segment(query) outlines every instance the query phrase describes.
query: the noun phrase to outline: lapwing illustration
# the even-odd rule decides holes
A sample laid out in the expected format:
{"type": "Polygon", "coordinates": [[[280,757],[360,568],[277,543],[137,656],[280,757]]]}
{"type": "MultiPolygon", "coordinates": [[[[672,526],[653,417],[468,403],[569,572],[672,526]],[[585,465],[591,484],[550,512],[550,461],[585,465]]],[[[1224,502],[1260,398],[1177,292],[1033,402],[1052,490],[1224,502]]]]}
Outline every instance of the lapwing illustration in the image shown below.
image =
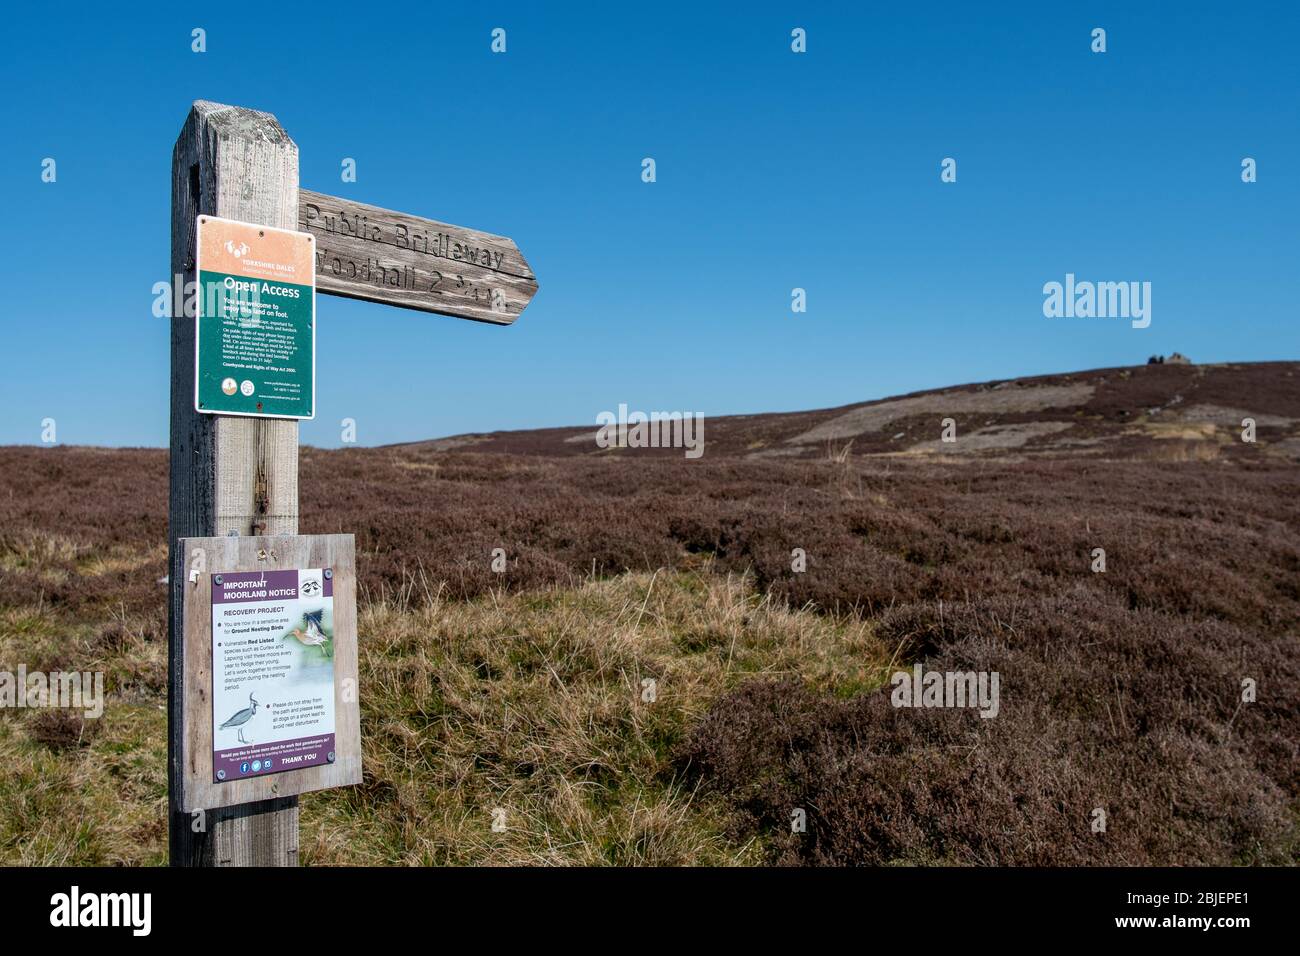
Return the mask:
{"type": "Polygon", "coordinates": [[[236,713],[221,725],[221,729],[238,728],[238,739],[240,743],[252,743],[244,738],[243,726],[256,714],[258,703],[251,692],[249,696],[250,707],[242,709],[236,713]]]}
{"type": "Polygon", "coordinates": [[[321,646],[327,643],[330,639],[324,632],[322,627],[323,609],[319,609],[314,611],[305,613],[303,617],[303,626],[295,628],[289,633],[305,646],[321,646]]]}

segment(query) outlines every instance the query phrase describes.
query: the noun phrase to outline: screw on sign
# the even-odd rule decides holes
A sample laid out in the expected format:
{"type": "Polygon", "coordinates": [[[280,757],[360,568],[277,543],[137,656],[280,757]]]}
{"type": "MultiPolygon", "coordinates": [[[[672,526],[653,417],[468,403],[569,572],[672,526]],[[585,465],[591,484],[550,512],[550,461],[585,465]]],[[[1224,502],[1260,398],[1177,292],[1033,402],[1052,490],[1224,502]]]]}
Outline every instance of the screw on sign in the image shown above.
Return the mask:
{"type": "MultiPolygon", "coordinates": [[[[298,853],[297,793],[359,781],[359,736],[352,737],[355,702],[339,697],[336,745],[322,751],[313,766],[286,771],[274,755],[240,762],[263,767],[242,780],[222,769],[198,771],[211,754],[194,753],[195,747],[224,730],[196,701],[210,699],[211,687],[195,686],[201,675],[212,681],[189,634],[204,579],[220,587],[224,575],[187,575],[184,539],[198,548],[235,548],[248,567],[217,566],[228,575],[238,570],[320,568],[336,590],[334,636],[328,639],[329,622],[304,611],[295,640],[302,653],[333,654],[330,664],[345,685],[356,686],[354,641],[348,646],[346,620],[340,621],[337,595],[355,584],[355,566],[342,576],[339,561],[351,562],[351,536],[297,537],[298,421],[316,414],[316,292],[500,325],[513,324],[538,290],[536,278],[515,242],[503,236],[298,189],[298,147],[270,113],[197,100],[174,146],[172,170],[172,270],[200,291],[193,320],[178,313],[172,320],[169,534],[171,556],[169,737],[170,851],[172,865],[296,865],[298,853]],[[202,799],[209,825],[194,833],[184,804],[202,799]],[[228,805],[231,793],[254,794],[247,802],[228,805]],[[318,545],[332,558],[318,558],[318,545]]],[[[245,729],[265,716],[250,701],[245,729]]]]}

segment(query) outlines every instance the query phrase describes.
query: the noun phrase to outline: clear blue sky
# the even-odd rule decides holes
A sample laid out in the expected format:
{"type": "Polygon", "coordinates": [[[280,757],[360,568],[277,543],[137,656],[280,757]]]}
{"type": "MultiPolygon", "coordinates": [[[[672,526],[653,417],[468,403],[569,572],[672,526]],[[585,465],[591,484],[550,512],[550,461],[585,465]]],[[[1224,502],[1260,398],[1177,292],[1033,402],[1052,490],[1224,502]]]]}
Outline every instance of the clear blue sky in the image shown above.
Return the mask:
{"type": "Polygon", "coordinates": [[[340,418],[355,417],[362,445],[474,431],[587,423],[616,406],[724,414],[825,407],[958,382],[1142,362],[1152,352],[1184,351],[1197,361],[1300,359],[1296,287],[1300,254],[1300,12],[1285,3],[655,4],[596,4],[354,5],[268,3],[86,8],[19,5],[8,12],[1,64],[4,289],[0,443],[38,443],[42,418],[56,418],[60,443],[165,445],[168,436],[168,323],[151,315],[153,284],[168,277],[170,150],[194,98],[273,111],[300,147],[303,186],[514,237],[535,270],[542,289],[517,324],[506,329],[320,295],[317,420],[302,425],[303,443],[338,445],[340,418]],[[1122,320],[1044,318],[1042,285],[1070,272],[1082,279],[1152,282],[1152,327],[1138,331],[1122,320]],[[507,29],[508,53],[490,53],[490,30],[507,29]],[[790,52],[791,28],[807,29],[808,53],[790,52]],[[791,314],[791,288],[807,289],[808,312],[791,314]],[[942,158],[958,160],[958,182],[940,183],[942,158]],[[1241,159],[1258,160],[1258,183],[1241,183],[1241,159]],[[358,182],[340,182],[341,158],[357,159],[358,182]],[[192,54],[190,30],[206,28],[208,53],[192,54]],[[57,159],[58,183],[41,183],[42,158],[57,159]],[[1107,29],[1107,53],[1090,52],[1090,30],[1107,29]],[[656,159],[658,182],[641,182],[641,159],[656,159]]]}

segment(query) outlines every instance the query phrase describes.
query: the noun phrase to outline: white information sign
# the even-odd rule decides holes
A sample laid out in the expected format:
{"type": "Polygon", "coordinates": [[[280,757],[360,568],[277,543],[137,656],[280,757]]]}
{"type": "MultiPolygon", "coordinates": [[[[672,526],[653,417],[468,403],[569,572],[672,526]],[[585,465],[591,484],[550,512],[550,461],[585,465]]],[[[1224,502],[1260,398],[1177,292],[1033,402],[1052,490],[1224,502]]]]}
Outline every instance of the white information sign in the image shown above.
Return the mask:
{"type": "Polygon", "coordinates": [[[330,569],[233,572],[212,576],[212,636],[213,780],[218,783],[334,762],[335,758],[335,697],[333,580],[330,569]]]}

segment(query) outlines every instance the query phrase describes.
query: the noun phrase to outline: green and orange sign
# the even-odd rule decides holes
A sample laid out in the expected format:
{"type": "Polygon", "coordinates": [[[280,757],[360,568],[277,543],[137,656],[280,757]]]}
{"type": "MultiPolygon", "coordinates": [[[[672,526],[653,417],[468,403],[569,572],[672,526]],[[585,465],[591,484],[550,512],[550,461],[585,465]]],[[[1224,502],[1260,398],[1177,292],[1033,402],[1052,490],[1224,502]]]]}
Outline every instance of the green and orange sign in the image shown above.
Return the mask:
{"type": "Polygon", "coordinates": [[[197,218],[196,374],[195,407],[201,413],[301,419],[312,419],[315,412],[315,276],[313,235],[204,215],[197,218]]]}

